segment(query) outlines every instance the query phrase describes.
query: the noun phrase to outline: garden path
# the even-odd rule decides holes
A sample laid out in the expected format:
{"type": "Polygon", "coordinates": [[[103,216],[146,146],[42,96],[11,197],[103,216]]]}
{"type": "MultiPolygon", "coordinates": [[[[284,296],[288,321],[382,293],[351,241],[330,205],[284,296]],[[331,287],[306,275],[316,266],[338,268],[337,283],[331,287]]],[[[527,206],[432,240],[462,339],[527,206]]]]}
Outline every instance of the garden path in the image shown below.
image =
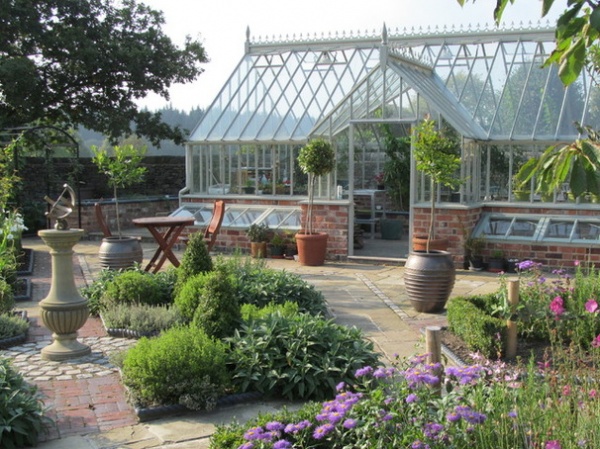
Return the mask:
{"type": "MultiPolygon", "coordinates": [[[[38,447],[42,449],[163,448],[172,449],[205,448],[216,424],[229,422],[234,419],[242,422],[259,412],[280,409],[282,402],[261,402],[224,408],[214,413],[192,413],[145,423],[137,423],[134,411],[126,400],[126,395],[115,369],[105,356],[124,342],[107,337],[99,321],[91,318],[79,332],[79,336],[92,346],[92,354],[79,360],[58,363],[43,361],[39,356],[39,349],[50,342],[50,332],[40,324],[38,302],[46,296],[50,287],[51,267],[48,247],[38,238],[25,238],[23,244],[36,252],[31,301],[17,304],[18,308],[27,310],[33,321],[33,327],[25,347],[12,348],[8,355],[16,360],[27,379],[39,386],[52,410],[51,416],[57,423],[57,428],[38,447]]],[[[389,361],[396,355],[409,356],[423,351],[421,329],[430,325],[446,325],[445,315],[420,314],[413,311],[404,291],[402,277],[404,268],[396,266],[350,263],[328,263],[320,267],[305,267],[288,260],[267,259],[267,265],[297,273],[323,292],[332,313],[338,322],[359,327],[389,361]]],[[[80,287],[91,281],[100,267],[97,257],[99,242],[85,240],[75,246],[74,265],[76,285],[80,287]]],[[[496,290],[498,283],[498,275],[458,271],[453,295],[480,293],[496,290]]],[[[145,259],[150,259],[156,245],[143,243],[145,259]]]]}

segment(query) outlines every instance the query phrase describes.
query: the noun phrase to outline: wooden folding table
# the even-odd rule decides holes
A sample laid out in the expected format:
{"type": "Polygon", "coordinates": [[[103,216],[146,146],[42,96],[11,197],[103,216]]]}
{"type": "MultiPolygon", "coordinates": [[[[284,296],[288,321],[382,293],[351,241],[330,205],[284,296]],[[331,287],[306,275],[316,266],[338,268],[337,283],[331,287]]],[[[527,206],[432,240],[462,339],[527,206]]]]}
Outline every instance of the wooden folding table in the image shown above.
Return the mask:
{"type": "Polygon", "coordinates": [[[179,267],[179,262],[172,250],[174,244],[176,243],[179,236],[186,226],[194,224],[194,217],[143,217],[131,220],[135,226],[147,228],[159,245],[155,253],[145,269],[145,271],[150,271],[153,267],[153,273],[157,273],[168,258],[175,267],[179,267]]]}

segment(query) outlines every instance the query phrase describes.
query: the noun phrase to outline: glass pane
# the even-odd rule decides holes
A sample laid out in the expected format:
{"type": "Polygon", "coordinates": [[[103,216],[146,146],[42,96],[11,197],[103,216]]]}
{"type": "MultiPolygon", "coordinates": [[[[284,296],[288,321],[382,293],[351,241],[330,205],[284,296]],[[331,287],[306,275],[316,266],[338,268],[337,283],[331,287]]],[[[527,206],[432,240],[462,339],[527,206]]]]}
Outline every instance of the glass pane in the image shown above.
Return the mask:
{"type": "Polygon", "coordinates": [[[576,229],[575,238],[583,239],[588,240],[600,240],[600,224],[598,223],[583,222],[579,222],[576,229]]]}
{"type": "Polygon", "coordinates": [[[488,222],[484,231],[484,235],[497,236],[505,236],[510,228],[510,224],[512,223],[512,219],[508,218],[490,218],[488,222]]]}
{"type": "Polygon", "coordinates": [[[510,235],[514,236],[525,237],[533,237],[537,226],[537,221],[526,220],[522,219],[516,219],[510,231],[510,235]]]}
{"type": "Polygon", "coordinates": [[[545,237],[550,238],[555,238],[568,239],[570,238],[574,223],[571,221],[567,221],[551,220],[546,232],[545,237]]]}

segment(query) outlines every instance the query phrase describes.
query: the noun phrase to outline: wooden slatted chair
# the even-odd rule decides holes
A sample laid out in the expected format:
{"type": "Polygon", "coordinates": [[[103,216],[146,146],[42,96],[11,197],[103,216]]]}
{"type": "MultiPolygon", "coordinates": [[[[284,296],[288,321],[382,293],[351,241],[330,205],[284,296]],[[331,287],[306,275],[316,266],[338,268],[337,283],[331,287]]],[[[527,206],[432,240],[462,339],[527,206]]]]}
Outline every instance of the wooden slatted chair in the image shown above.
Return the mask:
{"type": "Polygon", "coordinates": [[[96,219],[103,233],[104,237],[110,237],[113,235],[112,234],[102,212],[102,208],[100,203],[95,203],[94,206],[96,219]]]}
{"type": "Polygon", "coordinates": [[[211,251],[215,243],[223,221],[225,209],[225,202],[222,200],[216,200],[213,206],[213,212],[211,220],[208,226],[204,232],[204,240],[208,251],[211,251]]]}

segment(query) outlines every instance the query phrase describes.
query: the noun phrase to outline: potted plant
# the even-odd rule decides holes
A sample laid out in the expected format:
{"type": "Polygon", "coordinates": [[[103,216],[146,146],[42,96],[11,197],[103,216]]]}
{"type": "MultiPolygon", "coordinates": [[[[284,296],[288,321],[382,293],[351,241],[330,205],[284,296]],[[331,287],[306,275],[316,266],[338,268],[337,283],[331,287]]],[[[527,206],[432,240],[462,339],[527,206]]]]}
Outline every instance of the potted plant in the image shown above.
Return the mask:
{"type": "Polygon", "coordinates": [[[117,269],[132,266],[136,263],[141,263],[143,258],[142,248],[138,238],[123,236],[121,230],[120,216],[118,196],[118,189],[128,187],[142,181],[147,168],[140,166],[145,152],[145,147],[139,149],[130,144],[112,147],[112,154],[106,149],[98,149],[95,145],[91,148],[94,155],[92,161],[98,168],[100,172],[107,176],[109,186],[113,188],[118,236],[104,237],[99,251],[101,266],[117,269]]]}
{"type": "Polygon", "coordinates": [[[465,241],[463,245],[465,252],[465,258],[467,259],[469,266],[469,270],[474,271],[481,271],[484,265],[483,262],[483,250],[485,247],[485,237],[468,237],[465,241]]]}
{"type": "Polygon", "coordinates": [[[499,249],[496,249],[492,251],[490,259],[488,265],[488,271],[497,273],[505,271],[506,262],[505,260],[503,251],[499,249]]]}
{"type": "Polygon", "coordinates": [[[454,286],[455,274],[454,263],[451,254],[433,245],[435,236],[434,232],[436,193],[438,184],[454,188],[460,184],[462,180],[456,178],[456,173],[460,166],[460,158],[457,153],[458,142],[436,128],[436,123],[432,120],[426,119],[417,126],[413,135],[413,153],[417,169],[427,175],[430,181],[431,206],[428,233],[425,237],[425,244],[423,249],[416,248],[413,240],[413,249],[410,253],[405,265],[404,281],[409,299],[416,311],[432,313],[442,311],[454,286]]]}
{"type": "Polygon", "coordinates": [[[251,252],[251,256],[254,258],[265,258],[267,254],[267,244],[269,237],[269,230],[268,226],[264,223],[260,224],[252,224],[246,231],[247,236],[249,237],[251,246],[250,248],[251,252]]]}
{"type": "Polygon", "coordinates": [[[269,243],[270,250],[270,254],[272,258],[283,258],[285,250],[287,245],[286,241],[283,237],[279,232],[275,232],[269,243]]]}
{"type": "Polygon", "coordinates": [[[325,233],[320,233],[314,232],[313,225],[313,209],[315,184],[317,177],[323,176],[328,174],[333,170],[335,162],[335,153],[331,143],[323,139],[319,138],[311,141],[301,149],[298,158],[298,163],[302,171],[308,175],[308,203],[305,216],[305,221],[303,229],[295,235],[298,248],[298,254],[300,263],[304,265],[313,266],[323,265],[325,259],[328,235],[325,233]]]}
{"type": "MultiPolygon", "coordinates": [[[[408,203],[409,188],[410,170],[410,137],[398,137],[394,135],[389,124],[386,124],[381,126],[385,137],[385,148],[386,160],[384,164],[383,175],[383,182],[385,184],[386,194],[390,198],[393,210],[398,211],[404,210],[404,205],[408,203]]],[[[403,226],[403,220],[391,218],[387,210],[380,219],[381,238],[385,240],[398,240],[402,238],[403,226]]]]}
{"type": "Polygon", "coordinates": [[[255,192],[255,184],[252,179],[247,179],[244,187],[242,187],[243,192],[246,194],[254,194],[255,192]]]}
{"type": "Polygon", "coordinates": [[[285,231],[285,240],[286,244],[285,246],[284,257],[291,260],[297,257],[298,251],[294,233],[291,231],[285,231]]]}

